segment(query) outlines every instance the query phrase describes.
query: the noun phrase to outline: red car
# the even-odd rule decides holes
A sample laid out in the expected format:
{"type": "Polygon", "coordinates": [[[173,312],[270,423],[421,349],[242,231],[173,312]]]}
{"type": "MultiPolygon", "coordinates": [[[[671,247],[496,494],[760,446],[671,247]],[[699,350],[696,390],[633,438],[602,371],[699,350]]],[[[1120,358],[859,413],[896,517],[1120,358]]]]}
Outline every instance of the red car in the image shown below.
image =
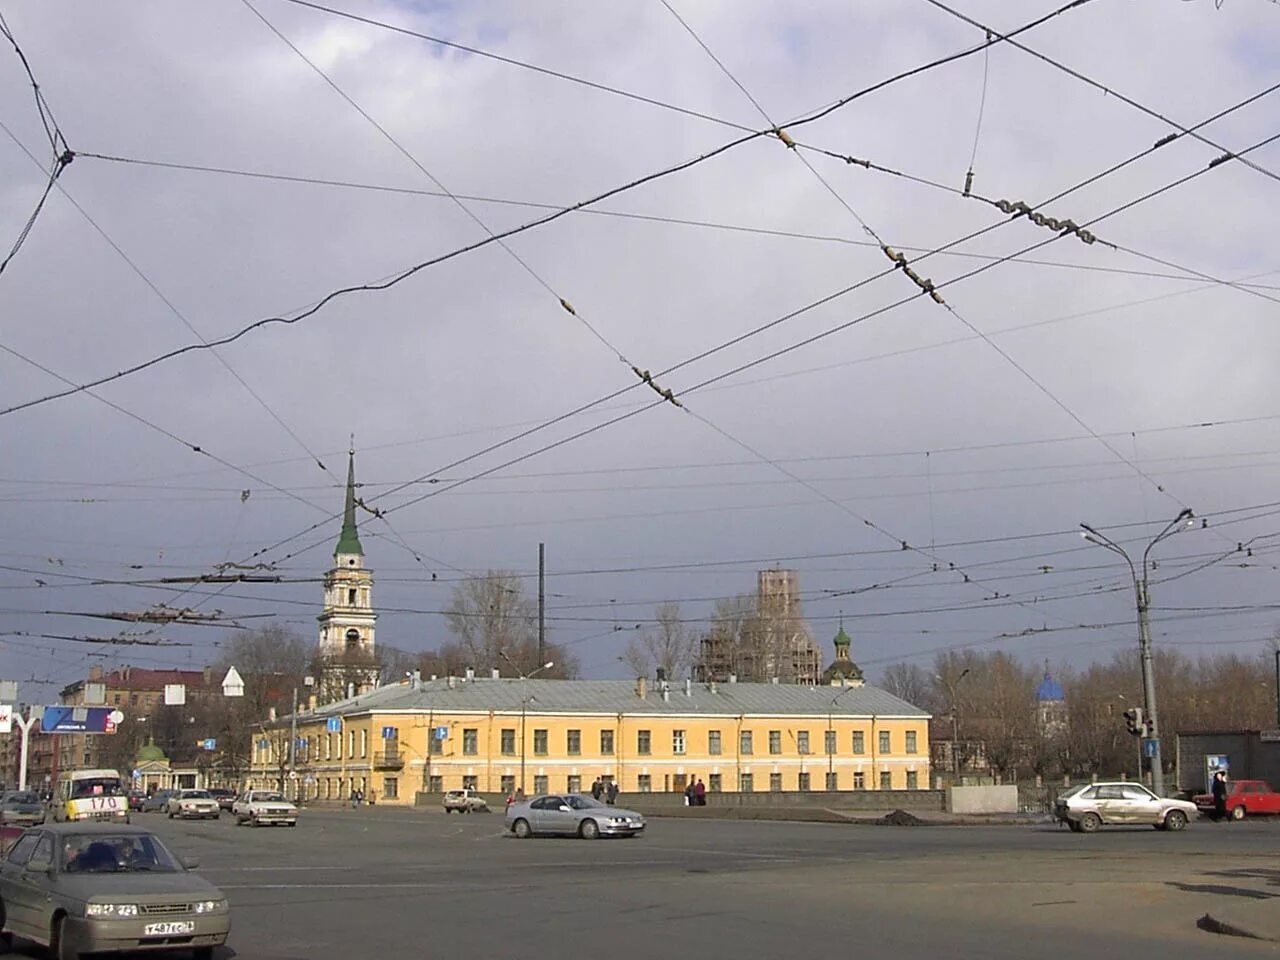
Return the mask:
{"type": "MultiPolygon", "coordinates": [[[[1263,814],[1280,815],[1280,793],[1276,792],[1265,780],[1235,780],[1228,782],[1228,793],[1226,799],[1226,808],[1230,817],[1236,820],[1242,819],[1247,815],[1259,815],[1263,814]]],[[[1194,801],[1202,813],[1211,814],[1214,808],[1212,794],[1201,794],[1194,797],[1194,801]]]]}

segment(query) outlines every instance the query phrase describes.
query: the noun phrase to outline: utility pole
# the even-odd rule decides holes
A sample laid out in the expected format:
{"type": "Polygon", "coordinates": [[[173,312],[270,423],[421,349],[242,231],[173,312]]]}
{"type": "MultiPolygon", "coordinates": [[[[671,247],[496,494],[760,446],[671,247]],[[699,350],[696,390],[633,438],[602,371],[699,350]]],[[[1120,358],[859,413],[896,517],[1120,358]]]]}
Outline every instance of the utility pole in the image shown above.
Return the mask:
{"type": "Polygon", "coordinates": [[[1121,546],[1087,524],[1082,523],[1083,537],[1088,541],[1123,556],[1129,566],[1135,589],[1138,619],[1141,664],[1147,727],[1142,743],[1150,747],[1150,766],[1153,792],[1160,796],[1164,796],[1164,782],[1149,620],[1150,595],[1148,582],[1149,554],[1156,544],[1182,527],[1184,523],[1189,527],[1194,521],[1191,508],[1184,508],[1162,531],[1147,544],[1141,559],[1142,570],[1140,575],[1128,554],[1121,546]]]}
{"type": "Polygon", "coordinates": [[[24,792],[27,788],[29,757],[29,742],[31,730],[36,723],[40,721],[42,710],[37,710],[34,706],[29,708],[27,718],[22,717],[20,713],[14,713],[13,722],[17,724],[21,731],[20,761],[19,772],[19,790],[24,792]]]}
{"type": "Polygon", "coordinates": [[[1277,727],[1280,728],[1280,647],[1275,652],[1275,679],[1276,701],[1276,709],[1277,727]]]}
{"type": "Polygon", "coordinates": [[[539,546],[538,613],[538,648],[537,663],[545,663],[545,544],[540,541],[539,546]]]}
{"type": "Polygon", "coordinates": [[[297,800],[297,776],[296,767],[297,733],[298,691],[295,685],[292,694],[292,706],[290,730],[289,759],[289,777],[292,788],[295,795],[294,799],[297,800]]]}

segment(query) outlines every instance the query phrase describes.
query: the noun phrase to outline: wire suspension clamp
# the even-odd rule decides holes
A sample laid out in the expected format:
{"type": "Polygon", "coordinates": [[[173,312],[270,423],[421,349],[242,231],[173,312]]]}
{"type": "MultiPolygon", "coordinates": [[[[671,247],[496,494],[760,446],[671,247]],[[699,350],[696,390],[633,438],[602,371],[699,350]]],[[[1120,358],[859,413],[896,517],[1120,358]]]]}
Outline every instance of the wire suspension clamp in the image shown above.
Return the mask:
{"type": "Polygon", "coordinates": [[[881,249],[889,259],[895,263],[922,291],[926,293],[938,304],[945,304],[944,300],[935,288],[930,278],[921,278],[910,265],[905,255],[886,245],[882,245],[881,249]]]}
{"type": "Polygon", "coordinates": [[[1096,236],[1086,229],[1082,228],[1070,219],[1060,220],[1056,218],[1047,216],[1034,209],[1022,201],[1010,201],[1002,199],[995,202],[995,206],[1003,212],[1020,216],[1025,215],[1034,223],[1054,231],[1066,234],[1075,234],[1083,243],[1092,244],[1097,240],[1096,236]]]}
{"type": "Polygon", "coordinates": [[[664,389],[657,384],[648,370],[642,370],[631,364],[631,369],[641,380],[647,384],[663,399],[677,407],[683,407],[683,404],[677,399],[672,390],[668,388],[664,389]]]}

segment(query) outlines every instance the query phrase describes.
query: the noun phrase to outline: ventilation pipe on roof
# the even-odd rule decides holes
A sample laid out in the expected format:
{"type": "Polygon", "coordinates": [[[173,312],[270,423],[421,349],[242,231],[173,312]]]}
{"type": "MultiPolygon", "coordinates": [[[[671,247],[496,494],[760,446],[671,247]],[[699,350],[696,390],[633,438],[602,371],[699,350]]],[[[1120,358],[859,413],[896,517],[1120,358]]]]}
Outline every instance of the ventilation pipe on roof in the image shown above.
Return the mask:
{"type": "Polygon", "coordinates": [[[778,685],[780,682],[780,678],[777,676],[773,676],[770,681],[772,685],[778,685]]]}
{"type": "Polygon", "coordinates": [[[713,694],[718,693],[718,685],[715,680],[711,680],[708,685],[709,692],[713,694]]]}
{"type": "Polygon", "coordinates": [[[421,689],[422,681],[421,671],[415,670],[410,673],[411,681],[411,687],[413,690],[417,690],[421,689]]]}
{"type": "Polygon", "coordinates": [[[500,679],[500,669],[495,667],[491,669],[491,679],[496,680],[500,679]]]}
{"type": "Polygon", "coordinates": [[[642,676],[637,678],[636,683],[636,695],[642,700],[646,698],[647,690],[647,679],[642,676]]]}
{"type": "Polygon", "coordinates": [[[735,673],[731,673],[728,677],[728,682],[731,684],[736,684],[738,679],[737,675],[735,673]]]}
{"type": "Polygon", "coordinates": [[[455,689],[457,680],[456,676],[450,675],[447,678],[447,685],[448,689],[455,689]]]}
{"type": "Polygon", "coordinates": [[[688,698],[692,696],[692,678],[686,678],[684,684],[685,690],[685,694],[688,698]]]}
{"type": "Polygon", "coordinates": [[[430,680],[435,682],[438,678],[438,674],[431,674],[430,676],[430,680]]]}
{"type": "Polygon", "coordinates": [[[465,678],[467,681],[471,681],[475,679],[475,672],[472,667],[468,667],[465,671],[465,678]]]}
{"type": "Polygon", "coordinates": [[[355,686],[354,682],[348,682],[347,687],[347,698],[353,698],[355,695],[355,686]]]}
{"type": "Polygon", "coordinates": [[[670,698],[670,689],[665,684],[662,690],[662,698],[664,702],[669,702],[670,698]]]}

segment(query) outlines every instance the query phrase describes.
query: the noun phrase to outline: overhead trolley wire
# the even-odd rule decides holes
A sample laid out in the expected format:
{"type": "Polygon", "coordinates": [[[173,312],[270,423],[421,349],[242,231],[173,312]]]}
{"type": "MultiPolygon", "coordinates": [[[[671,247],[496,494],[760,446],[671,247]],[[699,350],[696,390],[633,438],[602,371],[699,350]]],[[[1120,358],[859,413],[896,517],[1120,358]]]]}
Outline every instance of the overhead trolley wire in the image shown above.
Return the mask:
{"type": "MultiPolygon", "coordinates": [[[[336,299],[360,292],[379,291],[388,289],[430,267],[497,242],[543,226],[583,208],[694,167],[753,140],[776,135],[774,129],[763,129],[748,133],[687,160],[681,161],[535,219],[435,257],[415,264],[382,281],[344,286],[328,293],[310,307],[290,317],[267,317],[249,324],[233,333],[205,344],[189,344],[80,385],[75,388],[20,403],[0,410],[1,417],[68,396],[86,389],[124,378],[187,353],[233,343],[250,333],[268,325],[292,325],[312,316],[336,299]]],[[[859,99],[893,84],[971,55],[983,49],[986,43],[923,63],[862,88],[824,108],[786,124],[789,129],[815,122],[859,99]]],[[[1065,12],[1093,0],[1072,1],[990,42],[997,43],[1035,28],[1065,12]]]]}

